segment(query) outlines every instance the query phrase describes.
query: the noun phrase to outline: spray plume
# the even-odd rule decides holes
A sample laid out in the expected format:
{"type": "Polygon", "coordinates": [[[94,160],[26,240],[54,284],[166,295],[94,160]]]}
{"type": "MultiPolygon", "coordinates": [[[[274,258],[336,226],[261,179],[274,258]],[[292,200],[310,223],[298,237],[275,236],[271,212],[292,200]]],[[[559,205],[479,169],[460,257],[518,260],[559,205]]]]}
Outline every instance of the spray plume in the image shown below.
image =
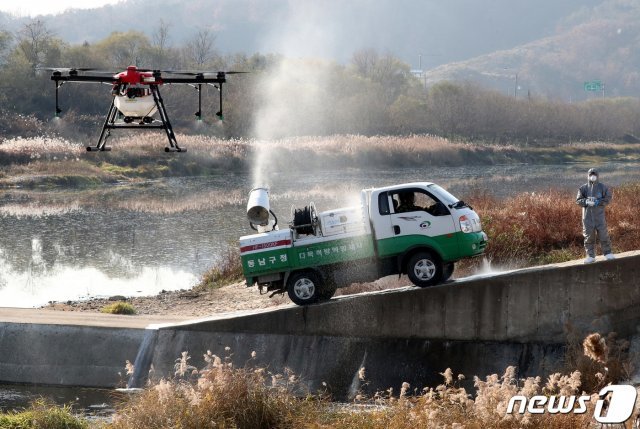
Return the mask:
{"type": "Polygon", "coordinates": [[[295,135],[299,135],[310,130],[316,134],[322,134],[327,124],[327,113],[331,108],[327,95],[331,90],[326,73],[326,66],[321,66],[322,60],[298,59],[284,59],[304,51],[317,56],[331,56],[332,47],[337,45],[331,26],[330,14],[321,3],[305,2],[291,2],[287,10],[287,15],[265,38],[263,50],[283,54],[284,58],[268,73],[263,75],[258,96],[261,108],[257,112],[253,136],[258,140],[255,161],[253,168],[253,186],[266,186],[269,180],[269,141],[295,135]]]}

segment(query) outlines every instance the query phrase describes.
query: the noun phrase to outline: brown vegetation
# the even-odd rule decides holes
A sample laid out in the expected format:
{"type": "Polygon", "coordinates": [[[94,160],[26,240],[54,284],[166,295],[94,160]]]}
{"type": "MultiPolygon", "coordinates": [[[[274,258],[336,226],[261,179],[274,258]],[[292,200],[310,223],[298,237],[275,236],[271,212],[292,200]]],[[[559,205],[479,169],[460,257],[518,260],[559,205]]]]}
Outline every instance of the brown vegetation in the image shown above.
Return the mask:
{"type": "Polygon", "coordinates": [[[195,289],[201,289],[218,288],[239,281],[243,279],[243,274],[240,256],[239,244],[233,243],[227,245],[221,253],[215,266],[202,275],[200,282],[195,289]]]}
{"type": "Polygon", "coordinates": [[[249,172],[258,157],[263,164],[268,164],[271,171],[312,170],[351,168],[398,168],[434,166],[492,165],[502,163],[556,163],[598,159],[617,160],[638,160],[637,144],[622,144],[597,142],[578,144],[566,144],[555,147],[520,147],[512,145],[469,143],[451,140],[431,135],[414,135],[403,137],[385,136],[337,135],[321,137],[298,137],[267,141],[248,139],[225,140],[212,137],[178,135],[179,143],[189,150],[185,154],[164,154],[165,137],[157,133],[148,133],[134,137],[126,136],[110,141],[114,151],[97,154],[86,152],[79,143],[55,138],[12,139],[0,144],[0,186],[39,186],[44,185],[83,186],[162,177],[204,176],[232,172],[249,172]]]}
{"type": "Polygon", "coordinates": [[[582,375],[582,389],[588,392],[596,392],[609,384],[616,384],[630,379],[636,369],[633,364],[637,359],[637,355],[630,350],[630,344],[628,340],[619,338],[615,332],[604,335],[597,333],[590,334],[583,339],[570,325],[567,330],[567,348],[565,354],[565,368],[578,370],[582,375]]]}
{"type": "MultiPolygon", "coordinates": [[[[115,429],[140,427],[159,428],[206,428],[231,427],[240,429],[297,428],[315,420],[319,410],[317,398],[310,397],[301,399],[293,395],[291,388],[295,383],[295,376],[291,374],[272,374],[264,368],[254,368],[249,365],[244,368],[234,368],[230,360],[230,355],[222,359],[208,351],[204,356],[207,366],[199,371],[188,363],[190,356],[185,351],[177,360],[175,378],[171,380],[161,380],[143,393],[122,406],[110,426],[115,429]]],[[[249,363],[254,358],[248,356],[249,363]]]]}
{"type": "Polygon", "coordinates": [[[38,399],[31,403],[31,405],[25,410],[17,412],[0,413],[0,428],[7,429],[88,429],[89,425],[87,421],[75,415],[70,406],[64,406],[60,407],[55,404],[42,399],[38,399]]]}
{"type": "Polygon", "coordinates": [[[136,314],[136,311],[133,305],[130,303],[122,301],[118,301],[104,306],[101,310],[102,313],[112,314],[131,315],[136,314]]]}
{"type": "MultiPolygon", "coordinates": [[[[139,427],[170,428],[174,427],[191,428],[223,427],[246,428],[370,428],[460,427],[508,429],[515,428],[564,428],[589,427],[593,422],[593,409],[601,383],[585,385],[583,378],[608,382],[620,382],[619,378],[602,376],[597,367],[584,367],[585,372],[570,370],[568,374],[553,373],[544,382],[541,377],[517,378],[515,367],[509,367],[502,376],[494,374],[482,379],[474,377],[475,392],[468,392],[461,384],[465,377],[461,375],[456,376],[449,368],[442,375],[445,381],[436,387],[421,389],[404,383],[396,394],[392,388],[367,397],[360,392],[350,406],[336,406],[324,392],[306,392],[297,377],[288,370],[283,374],[270,373],[267,368],[253,366],[254,351],[243,368],[235,368],[231,362],[231,350],[226,348],[226,358],[220,358],[209,351],[203,356],[207,366],[201,371],[189,364],[190,357],[185,351],[176,361],[174,379],[164,379],[146,389],[143,393],[120,406],[110,427],[120,429],[139,427]],[[521,395],[530,398],[535,395],[577,395],[582,394],[593,395],[585,414],[556,414],[506,413],[508,402],[514,395],[521,395]]],[[[617,356],[619,368],[628,364],[628,355],[622,354],[617,356]]],[[[585,344],[595,341],[600,343],[599,334],[592,334],[584,340],[585,344]]],[[[366,384],[366,371],[362,367],[358,377],[366,384]]]]}

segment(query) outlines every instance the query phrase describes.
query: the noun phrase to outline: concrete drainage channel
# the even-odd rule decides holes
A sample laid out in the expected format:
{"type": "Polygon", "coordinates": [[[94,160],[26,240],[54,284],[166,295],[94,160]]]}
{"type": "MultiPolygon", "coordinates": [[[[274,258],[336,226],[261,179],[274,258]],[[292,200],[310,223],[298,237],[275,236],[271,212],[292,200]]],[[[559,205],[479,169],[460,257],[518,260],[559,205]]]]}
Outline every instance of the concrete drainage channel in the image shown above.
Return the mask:
{"type": "Polygon", "coordinates": [[[184,350],[192,356],[190,364],[204,368],[203,354],[209,350],[219,356],[228,356],[228,346],[235,366],[247,365],[254,350],[257,356],[250,365],[267,366],[272,373],[292,369],[313,391],[327,386],[337,398],[347,398],[354,390],[354,376],[362,365],[366,368],[368,388],[374,390],[400,386],[405,380],[416,388],[441,382],[439,373],[448,367],[467,376],[500,373],[509,365],[518,365],[518,376],[544,375],[561,369],[567,326],[572,326],[579,336],[594,331],[604,333],[613,331],[633,341],[640,318],[640,254],[631,251],[615,260],[588,265],[567,263],[521,270],[424,289],[409,288],[343,297],[318,305],[225,315],[192,321],[177,318],[75,314],[40,310],[0,309],[0,382],[115,388],[127,382],[123,376],[125,360],[136,361],[137,371],[130,386],[142,386],[152,363],[157,377],[174,375],[174,362],[184,350]]]}

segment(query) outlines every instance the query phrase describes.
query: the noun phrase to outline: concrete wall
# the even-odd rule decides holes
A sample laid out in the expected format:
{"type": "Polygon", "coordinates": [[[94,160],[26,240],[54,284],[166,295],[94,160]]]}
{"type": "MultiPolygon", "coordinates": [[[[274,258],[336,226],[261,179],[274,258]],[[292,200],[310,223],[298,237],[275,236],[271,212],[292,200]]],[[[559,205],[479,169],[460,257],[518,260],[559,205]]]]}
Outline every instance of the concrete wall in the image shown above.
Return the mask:
{"type": "Polygon", "coordinates": [[[566,325],[585,332],[590,329],[593,321],[599,319],[597,328],[615,330],[622,334],[634,333],[640,319],[640,255],[633,254],[609,261],[587,265],[579,264],[547,266],[523,270],[423,289],[413,288],[334,299],[320,305],[288,308],[239,317],[201,321],[178,329],[193,331],[357,337],[378,338],[417,338],[435,340],[532,342],[564,342],[566,325]]]}
{"type": "Polygon", "coordinates": [[[457,373],[482,376],[501,372],[509,365],[518,366],[519,376],[542,375],[561,370],[568,330],[578,338],[592,331],[607,333],[613,331],[630,338],[636,331],[640,321],[640,255],[633,254],[611,261],[589,265],[564,264],[517,271],[494,276],[467,280],[425,289],[412,288],[340,298],[316,306],[287,308],[237,317],[220,318],[160,329],[158,344],[153,359],[156,370],[163,374],[172,372],[171,364],[184,350],[192,353],[192,365],[204,366],[201,354],[209,350],[221,356],[225,355],[224,347],[231,347],[236,365],[245,365],[252,350],[258,353],[257,364],[268,365],[273,372],[289,368],[304,378],[313,391],[327,382],[338,397],[347,397],[352,390],[355,373],[363,362],[367,369],[370,389],[398,388],[404,380],[417,387],[441,382],[439,373],[450,367],[457,373]]]}
{"type": "Polygon", "coordinates": [[[349,399],[360,389],[369,393],[393,387],[397,393],[404,381],[419,389],[425,386],[434,386],[442,383],[443,379],[439,374],[449,367],[457,374],[465,374],[472,388],[472,375],[483,376],[495,373],[502,374],[508,365],[518,366],[520,376],[532,376],[560,370],[564,344],[437,341],[420,339],[329,336],[223,333],[169,329],[164,329],[159,332],[158,344],[154,352],[153,361],[156,376],[173,374],[173,363],[182,351],[188,351],[192,357],[189,363],[201,369],[206,365],[202,355],[208,350],[221,357],[230,356],[236,367],[252,366],[268,368],[269,372],[284,374],[285,368],[292,370],[303,382],[311,392],[328,390],[337,400],[349,399]],[[366,386],[360,386],[357,374],[362,365],[366,370],[366,386]],[[257,356],[254,360],[249,357],[254,350],[257,356]]]}
{"type": "Polygon", "coordinates": [[[0,381],[7,383],[19,383],[99,387],[117,387],[126,378],[124,369],[126,360],[134,361],[145,332],[144,329],[113,328],[65,325],[18,323],[0,323],[0,381]],[[118,372],[124,374],[119,377],[118,372]]]}

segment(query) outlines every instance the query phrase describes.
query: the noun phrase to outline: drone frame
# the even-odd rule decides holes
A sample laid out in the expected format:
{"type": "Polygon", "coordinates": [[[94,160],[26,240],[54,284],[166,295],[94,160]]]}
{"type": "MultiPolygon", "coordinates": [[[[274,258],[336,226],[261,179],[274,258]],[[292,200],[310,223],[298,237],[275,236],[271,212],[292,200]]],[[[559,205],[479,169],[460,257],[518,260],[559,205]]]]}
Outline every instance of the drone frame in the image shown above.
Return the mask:
{"type": "Polygon", "coordinates": [[[102,128],[96,146],[87,146],[87,151],[110,151],[111,149],[106,143],[113,129],[134,129],[138,130],[155,129],[164,129],[170,146],[165,147],[165,152],[186,152],[187,149],[179,146],[164,103],[159,87],[165,84],[187,84],[196,88],[198,95],[198,110],[195,114],[198,120],[202,120],[202,84],[208,84],[214,86],[219,92],[219,111],[215,114],[221,121],[223,117],[223,98],[222,87],[226,80],[226,74],[239,73],[243,72],[214,72],[215,77],[208,77],[209,72],[165,72],[171,74],[183,74],[191,77],[164,77],[161,70],[148,70],[130,66],[126,71],[108,76],[86,75],[79,75],[78,71],[92,71],[92,69],[69,69],[66,75],[59,69],[53,69],[51,80],[55,81],[55,106],[56,118],[62,111],[59,105],[59,88],[66,82],[84,82],[107,83],[114,85],[127,84],[137,84],[149,86],[161,124],[154,124],[154,120],[148,121],[146,117],[138,124],[115,122],[119,111],[115,104],[115,94],[112,98],[111,104],[102,128]]]}

